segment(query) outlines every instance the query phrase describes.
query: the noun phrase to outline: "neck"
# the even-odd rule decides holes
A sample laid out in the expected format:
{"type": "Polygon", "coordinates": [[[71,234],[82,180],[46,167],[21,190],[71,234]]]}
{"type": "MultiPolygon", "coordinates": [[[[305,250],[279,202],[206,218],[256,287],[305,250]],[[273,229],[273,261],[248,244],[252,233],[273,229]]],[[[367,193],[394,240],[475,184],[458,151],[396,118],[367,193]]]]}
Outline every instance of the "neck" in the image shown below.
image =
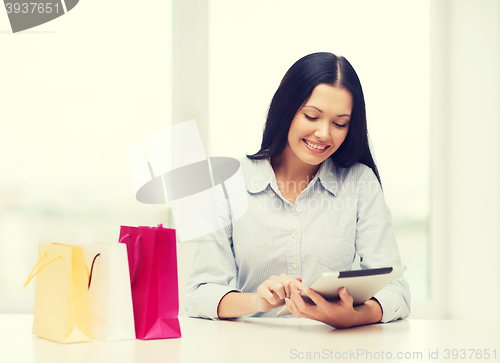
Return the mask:
{"type": "Polygon", "coordinates": [[[297,182],[306,181],[307,184],[311,181],[321,165],[313,165],[302,162],[293,152],[288,145],[279,155],[271,158],[271,164],[276,175],[276,177],[283,181],[293,181],[297,182]]]}

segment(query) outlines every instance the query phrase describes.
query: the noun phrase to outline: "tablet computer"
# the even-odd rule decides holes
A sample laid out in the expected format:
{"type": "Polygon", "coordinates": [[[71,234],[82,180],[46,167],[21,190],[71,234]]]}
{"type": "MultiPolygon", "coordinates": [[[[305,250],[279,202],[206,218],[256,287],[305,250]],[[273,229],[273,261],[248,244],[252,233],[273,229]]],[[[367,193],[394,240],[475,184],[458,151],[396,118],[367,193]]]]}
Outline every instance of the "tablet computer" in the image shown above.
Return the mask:
{"type": "MultiPolygon", "coordinates": [[[[314,281],[309,287],[318,293],[324,298],[329,301],[334,301],[339,300],[339,296],[338,292],[341,287],[345,287],[353,299],[353,305],[361,305],[372,297],[383,288],[403,273],[407,269],[403,265],[396,267],[390,267],[371,269],[358,270],[334,272],[328,272],[324,273],[314,280],[314,281]]],[[[279,316],[291,315],[285,304],[277,314],[279,316]]],[[[302,291],[302,296],[305,302],[314,305],[314,302],[302,291]]]]}

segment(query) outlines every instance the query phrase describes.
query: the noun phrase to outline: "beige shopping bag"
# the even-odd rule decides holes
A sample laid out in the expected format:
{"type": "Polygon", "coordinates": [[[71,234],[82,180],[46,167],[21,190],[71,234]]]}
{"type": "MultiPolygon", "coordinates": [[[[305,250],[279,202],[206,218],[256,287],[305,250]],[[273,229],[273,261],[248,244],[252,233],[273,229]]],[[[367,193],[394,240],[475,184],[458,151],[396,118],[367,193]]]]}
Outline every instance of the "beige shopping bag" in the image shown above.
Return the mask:
{"type": "Polygon", "coordinates": [[[36,275],[33,334],[43,338],[62,343],[88,342],[92,340],[91,329],[91,321],[88,291],[88,269],[85,264],[83,248],[78,246],[67,245],[55,243],[49,244],[40,242],[39,249],[39,259],[30,274],[24,286],[36,275]]]}

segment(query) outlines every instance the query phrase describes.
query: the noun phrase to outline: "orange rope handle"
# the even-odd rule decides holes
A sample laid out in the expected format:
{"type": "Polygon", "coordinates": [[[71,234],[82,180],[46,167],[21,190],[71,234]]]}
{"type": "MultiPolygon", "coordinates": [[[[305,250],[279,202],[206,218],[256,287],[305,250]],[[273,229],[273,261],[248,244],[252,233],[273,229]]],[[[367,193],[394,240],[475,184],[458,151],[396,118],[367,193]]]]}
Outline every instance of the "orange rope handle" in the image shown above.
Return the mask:
{"type": "Polygon", "coordinates": [[[38,270],[34,273],[33,273],[35,270],[37,266],[41,261],[47,254],[45,253],[40,256],[40,257],[31,271],[23,287],[26,287],[27,285],[31,280],[34,277],[45,267],[50,263],[59,258],[63,258],[62,257],[61,255],[54,257],[48,261],[38,268],[38,270]]]}

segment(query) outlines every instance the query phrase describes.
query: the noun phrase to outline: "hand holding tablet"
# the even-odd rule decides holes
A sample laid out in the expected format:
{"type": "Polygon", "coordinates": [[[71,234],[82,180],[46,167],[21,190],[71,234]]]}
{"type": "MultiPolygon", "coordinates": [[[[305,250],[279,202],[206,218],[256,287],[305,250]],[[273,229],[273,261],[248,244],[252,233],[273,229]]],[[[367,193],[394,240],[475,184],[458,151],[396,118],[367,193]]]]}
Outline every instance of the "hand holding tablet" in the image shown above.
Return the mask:
{"type": "MultiPolygon", "coordinates": [[[[403,265],[396,267],[391,267],[350,271],[332,272],[324,273],[317,278],[309,287],[318,293],[325,299],[329,301],[334,301],[339,300],[339,288],[345,287],[353,299],[353,305],[360,305],[364,303],[372,297],[379,291],[403,273],[407,269],[403,265]]],[[[283,316],[291,314],[285,305],[276,315],[283,316]]],[[[304,293],[302,293],[303,300],[310,304],[314,304],[310,298],[304,293]]]]}

